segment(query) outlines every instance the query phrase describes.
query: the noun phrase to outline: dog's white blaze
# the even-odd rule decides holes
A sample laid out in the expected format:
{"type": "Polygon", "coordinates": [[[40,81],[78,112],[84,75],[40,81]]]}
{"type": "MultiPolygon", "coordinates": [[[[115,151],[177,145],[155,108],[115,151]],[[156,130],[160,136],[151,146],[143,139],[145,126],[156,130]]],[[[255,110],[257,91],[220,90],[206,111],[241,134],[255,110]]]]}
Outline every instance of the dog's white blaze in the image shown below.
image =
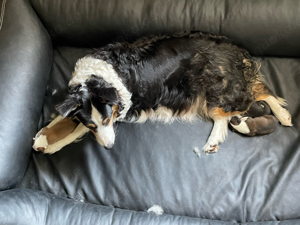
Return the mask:
{"type": "Polygon", "coordinates": [[[124,109],[118,113],[121,115],[117,118],[123,119],[126,115],[132,104],[131,99],[132,94],[129,92],[122,82],[121,78],[118,75],[111,64],[110,64],[105,61],[98,59],[96,59],[90,56],[86,56],[86,57],[79,59],[76,64],[73,74],[73,76],[69,83],[69,86],[74,85],[81,84],[83,87],[86,80],[90,79],[93,74],[103,79],[110,84],[117,90],[120,97],[121,97],[124,109]]]}
{"type": "Polygon", "coordinates": [[[39,135],[39,136],[35,138],[34,144],[32,148],[37,151],[38,151],[37,148],[42,147],[46,149],[48,145],[47,137],[44,135],[39,135]]]}
{"type": "Polygon", "coordinates": [[[103,119],[102,117],[96,108],[92,105],[92,119],[95,124],[96,126],[97,124],[97,131],[95,135],[96,138],[100,145],[105,146],[105,147],[110,146],[113,144],[114,144],[115,138],[115,133],[113,128],[114,127],[109,125],[107,126],[103,126],[102,123],[103,119]]]}

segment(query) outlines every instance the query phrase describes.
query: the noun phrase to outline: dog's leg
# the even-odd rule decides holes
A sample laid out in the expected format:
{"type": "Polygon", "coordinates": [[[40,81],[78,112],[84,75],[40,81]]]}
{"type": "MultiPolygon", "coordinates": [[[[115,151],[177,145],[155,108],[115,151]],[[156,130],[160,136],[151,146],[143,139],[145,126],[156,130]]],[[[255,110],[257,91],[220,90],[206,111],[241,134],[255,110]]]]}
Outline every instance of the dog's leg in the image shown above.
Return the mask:
{"type": "MultiPolygon", "coordinates": [[[[51,128],[52,127],[60,121],[62,120],[62,116],[60,115],[56,117],[51,123],[46,126],[47,128],[51,128]]],[[[39,131],[38,132],[33,139],[34,141],[39,137],[41,132],[42,132],[43,128],[39,131]]]]}
{"type": "Polygon", "coordinates": [[[45,149],[43,153],[46,154],[52,154],[58,151],[65,146],[73,142],[77,139],[81,137],[89,131],[90,130],[86,127],[81,123],[80,123],[73,132],[68,135],[68,136],[63,139],[60,140],[51,145],[48,145],[46,149],[45,149]]]}
{"type": "Polygon", "coordinates": [[[291,120],[291,116],[288,110],[282,107],[281,105],[285,105],[285,101],[283,99],[274,97],[275,96],[269,96],[262,99],[263,100],[269,105],[271,109],[274,114],[278,119],[281,123],[282,125],[287,126],[293,126],[291,120]]]}
{"type": "Polygon", "coordinates": [[[51,128],[52,127],[60,121],[62,120],[62,116],[60,115],[58,115],[51,123],[46,126],[47,128],[51,128]]]}
{"type": "Polygon", "coordinates": [[[281,106],[285,106],[287,105],[284,99],[277,97],[274,96],[274,95],[267,85],[261,82],[256,82],[258,83],[255,83],[252,89],[253,89],[253,93],[256,101],[264,100],[270,107],[275,116],[276,116],[283,126],[292,126],[291,117],[291,116],[287,109],[286,109],[281,106]]]}
{"type": "Polygon", "coordinates": [[[217,152],[219,148],[219,144],[224,141],[227,135],[228,131],[228,121],[230,120],[231,116],[226,116],[222,117],[220,116],[216,116],[212,118],[214,121],[214,123],[213,128],[205,146],[203,148],[204,152],[207,153],[212,153],[217,152]]]}

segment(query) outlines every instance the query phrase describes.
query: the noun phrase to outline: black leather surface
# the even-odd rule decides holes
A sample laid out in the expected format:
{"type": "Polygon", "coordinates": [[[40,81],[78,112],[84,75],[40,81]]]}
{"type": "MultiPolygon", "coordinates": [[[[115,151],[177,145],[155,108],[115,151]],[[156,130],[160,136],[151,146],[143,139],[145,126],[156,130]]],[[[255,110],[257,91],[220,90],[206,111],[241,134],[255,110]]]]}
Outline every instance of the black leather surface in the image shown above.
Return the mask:
{"type": "MultiPolygon", "coordinates": [[[[115,208],[83,203],[81,202],[55,196],[55,195],[43,192],[26,189],[16,189],[0,192],[0,220],[1,224],[19,224],[42,225],[60,224],[85,225],[95,224],[126,225],[188,225],[225,225],[236,224],[236,223],[214,220],[177,216],[169,215],[168,214],[156,215],[153,213],[149,213],[130,210],[124,210],[115,208]]],[[[242,223],[242,225],[292,225],[299,224],[300,220],[287,220],[279,222],[271,221],[255,223],[242,223]]]]}
{"type": "MultiPolygon", "coordinates": [[[[101,224],[120,225],[174,225],[181,225],[185,224],[194,225],[208,225],[213,223],[215,225],[230,225],[230,222],[214,221],[203,219],[176,216],[164,214],[159,216],[151,213],[128,210],[114,209],[116,208],[83,203],[78,201],[63,198],[47,193],[25,189],[17,189],[13,190],[0,192],[0,224],[19,224],[42,225],[58,224],[87,225],[101,224]]],[[[285,224],[292,224],[288,220],[285,224]]]]}
{"type": "Polygon", "coordinates": [[[127,40],[145,35],[162,33],[166,34],[184,30],[202,30],[227,36],[246,48],[251,54],[276,56],[299,57],[300,43],[300,21],[299,12],[300,2],[292,0],[257,0],[253,1],[229,0],[182,0],[178,1],[168,0],[161,1],[157,0],[127,0],[123,1],[115,0],[96,0],[76,1],[54,0],[50,1],[38,0],[31,0],[32,4],[54,40],[62,45],[88,47],[94,47],[116,41],[127,40]]]}
{"type": "MultiPolygon", "coordinates": [[[[202,154],[199,159],[193,151],[194,147],[202,148],[210,132],[212,123],[199,120],[192,124],[177,122],[169,125],[149,122],[145,124],[118,124],[116,143],[112,150],[108,151],[101,147],[94,139],[92,135],[88,135],[83,141],[66,147],[58,153],[50,156],[34,152],[32,162],[24,180],[20,187],[33,188],[86,202],[134,210],[144,211],[155,204],[161,205],[167,214],[238,222],[295,219],[299,217],[300,208],[298,187],[300,180],[299,162],[300,158],[299,145],[300,108],[299,103],[300,92],[298,87],[299,81],[300,59],[260,58],[262,69],[270,86],[278,95],[287,99],[293,119],[294,127],[287,128],[279,125],[274,133],[266,136],[249,138],[230,132],[226,141],[221,145],[218,154],[208,155],[202,154]]],[[[48,93],[46,97],[40,127],[45,126],[54,110],[54,106],[66,89],[76,59],[88,53],[89,49],[62,47],[57,47],[54,52],[54,63],[48,87],[48,93]],[[50,94],[57,90],[53,96],[50,94]]]]}
{"type": "Polygon", "coordinates": [[[32,138],[36,131],[47,82],[49,77],[52,61],[52,51],[50,39],[48,34],[28,2],[19,0],[4,1],[6,2],[1,1],[1,15],[4,15],[3,19],[2,28],[0,32],[0,132],[0,190],[12,188],[20,182],[26,170],[31,152],[32,138]]]}

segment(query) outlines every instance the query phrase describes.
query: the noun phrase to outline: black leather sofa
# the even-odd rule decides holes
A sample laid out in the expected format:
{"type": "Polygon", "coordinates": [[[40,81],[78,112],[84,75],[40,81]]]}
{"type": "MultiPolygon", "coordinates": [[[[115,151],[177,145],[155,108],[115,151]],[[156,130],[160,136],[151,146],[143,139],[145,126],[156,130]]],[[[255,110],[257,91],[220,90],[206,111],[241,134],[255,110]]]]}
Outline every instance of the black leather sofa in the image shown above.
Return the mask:
{"type": "Polygon", "coordinates": [[[293,224],[300,224],[300,134],[300,59],[300,2],[291,0],[240,1],[236,0],[203,0],[199,1],[181,0],[128,0],[124,1],[110,0],[29,0],[0,0],[0,144],[0,224],[161,224],[293,224]],[[94,48],[116,41],[130,40],[150,34],[169,34],[181,30],[203,30],[227,36],[246,49],[260,61],[267,81],[276,94],[287,99],[293,119],[294,126],[289,128],[278,125],[275,132],[267,136],[248,138],[231,131],[217,154],[198,156],[193,152],[194,147],[202,148],[213,124],[199,120],[192,124],[177,122],[170,124],[151,123],[141,124],[118,124],[118,133],[115,146],[109,152],[96,143],[92,135],[87,135],[83,141],[69,145],[56,154],[46,155],[32,150],[32,137],[56,115],[54,107],[64,96],[76,60],[90,52],[94,48]],[[161,215],[146,212],[152,205],[160,205],[165,212],[161,215]]]}

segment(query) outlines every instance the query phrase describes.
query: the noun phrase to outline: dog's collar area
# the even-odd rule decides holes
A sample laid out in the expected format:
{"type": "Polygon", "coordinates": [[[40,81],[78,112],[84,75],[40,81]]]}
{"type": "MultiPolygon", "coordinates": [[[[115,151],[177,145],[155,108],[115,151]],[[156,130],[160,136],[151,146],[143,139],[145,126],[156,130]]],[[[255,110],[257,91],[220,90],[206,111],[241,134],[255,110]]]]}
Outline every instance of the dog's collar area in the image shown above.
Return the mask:
{"type": "Polygon", "coordinates": [[[86,80],[90,79],[95,76],[101,78],[113,86],[116,90],[121,99],[121,102],[123,109],[119,110],[117,120],[121,120],[125,118],[132,104],[131,99],[132,94],[128,91],[126,87],[117,73],[114,69],[112,65],[103,60],[94,58],[91,56],[87,56],[78,60],[75,67],[72,78],[69,83],[69,87],[70,86],[81,84],[83,89],[85,85],[86,80]]]}

